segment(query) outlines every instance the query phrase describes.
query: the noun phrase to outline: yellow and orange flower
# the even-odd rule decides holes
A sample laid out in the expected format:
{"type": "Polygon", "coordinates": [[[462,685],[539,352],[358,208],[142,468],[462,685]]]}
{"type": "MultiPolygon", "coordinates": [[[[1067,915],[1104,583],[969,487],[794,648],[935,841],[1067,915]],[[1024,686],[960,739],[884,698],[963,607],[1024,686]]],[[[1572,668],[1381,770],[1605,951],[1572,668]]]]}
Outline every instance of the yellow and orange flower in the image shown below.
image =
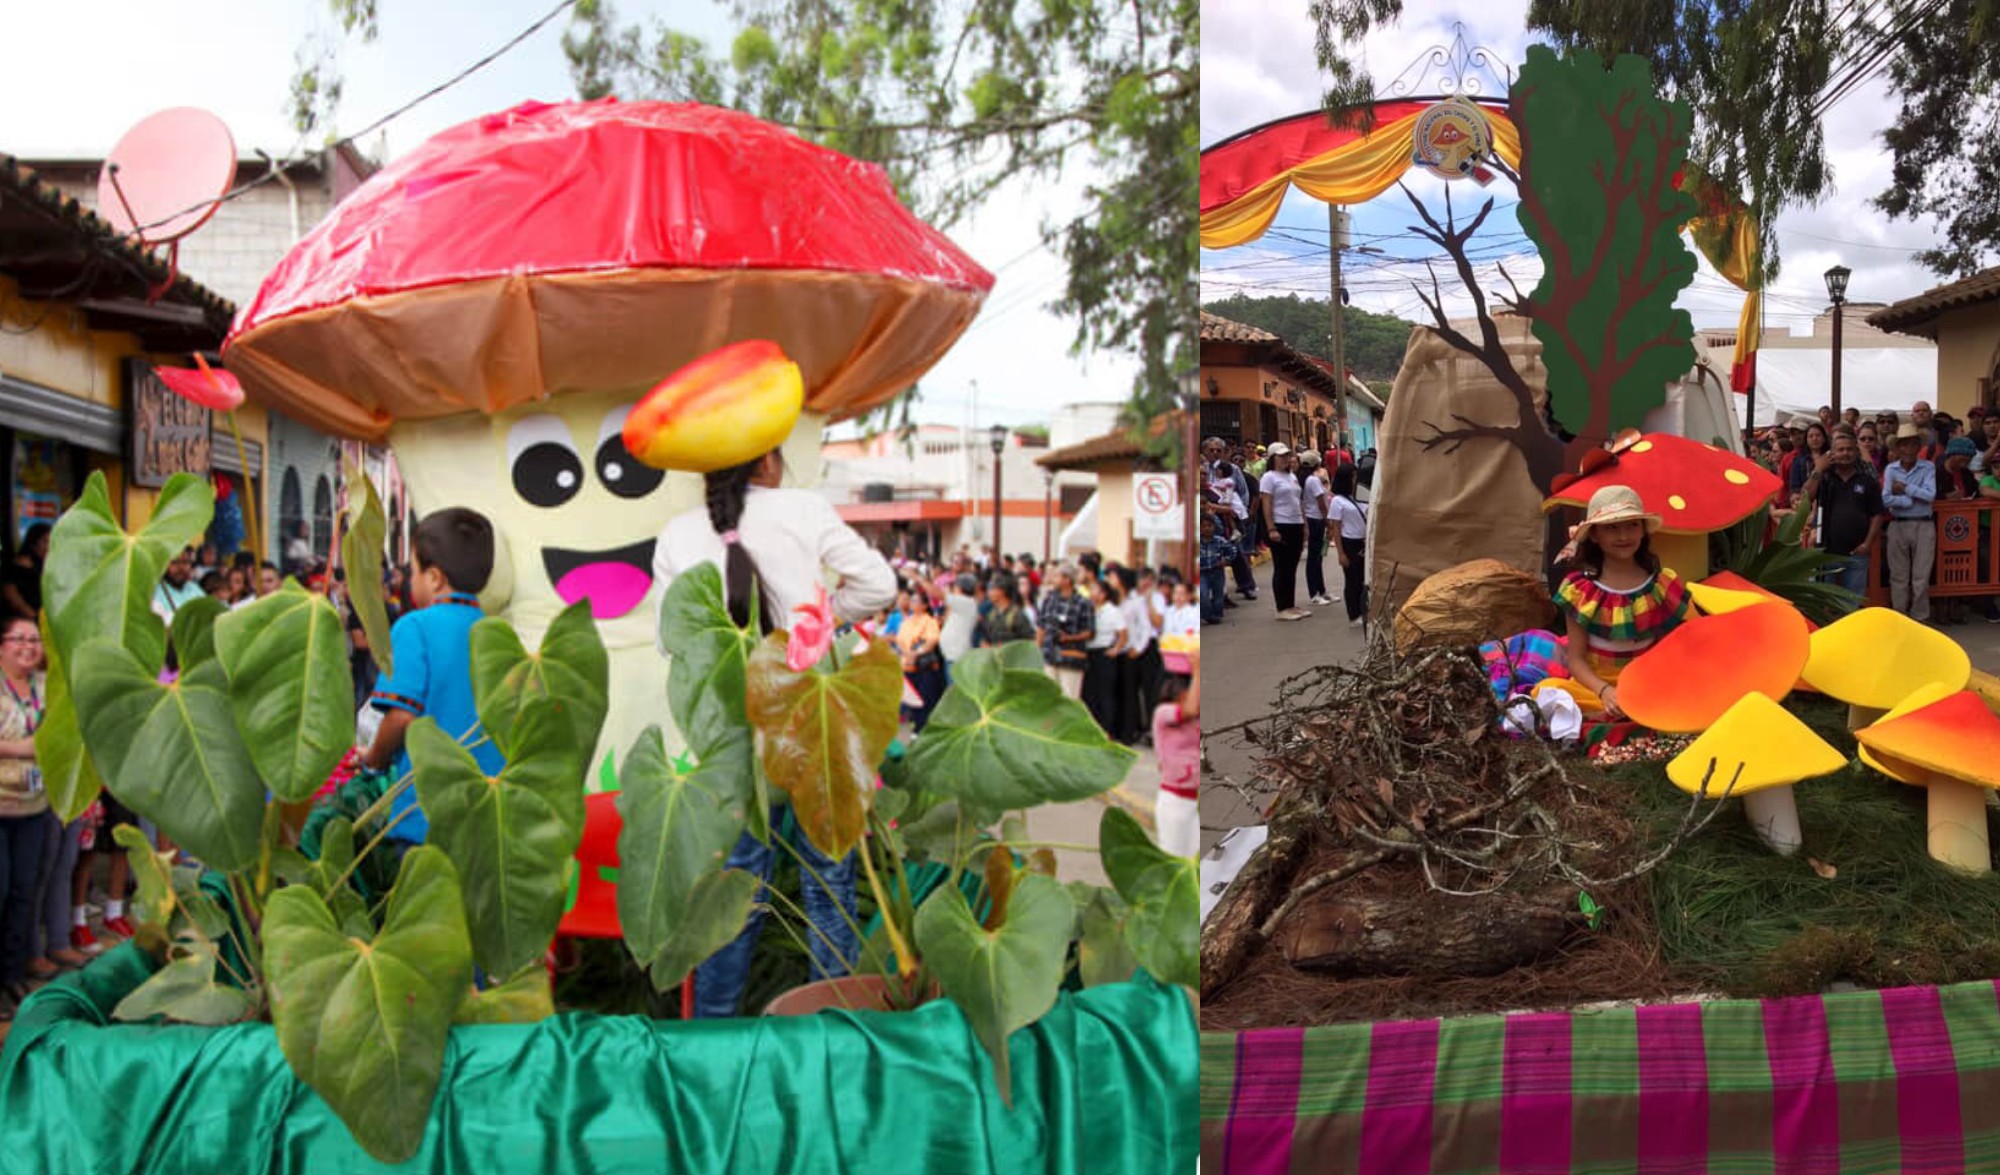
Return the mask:
{"type": "Polygon", "coordinates": [[[779,447],[790,433],[804,405],[803,379],[799,369],[774,342],[753,339],[724,347],[692,362],[655,386],[631,411],[622,430],[625,446],[637,459],[655,468],[705,473],[741,465],[779,447]]]}

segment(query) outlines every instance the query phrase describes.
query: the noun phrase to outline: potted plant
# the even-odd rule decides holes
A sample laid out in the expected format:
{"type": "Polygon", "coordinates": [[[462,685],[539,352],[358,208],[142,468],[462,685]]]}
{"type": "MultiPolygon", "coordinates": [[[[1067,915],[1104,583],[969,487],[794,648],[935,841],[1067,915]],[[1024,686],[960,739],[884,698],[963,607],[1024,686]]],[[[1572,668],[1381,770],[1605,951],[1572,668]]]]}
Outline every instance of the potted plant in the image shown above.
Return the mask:
{"type": "MultiPolygon", "coordinates": [[[[607,660],[586,603],[569,608],[530,653],[504,621],[487,617],[474,630],[472,669],[480,721],[508,763],[489,778],[450,733],[419,721],[407,736],[413,771],[358,818],[328,822],[317,861],[285,845],[280,806],[310,797],[354,741],[351,688],[339,617],[328,601],[295,585],[234,612],[200,600],[176,613],[171,632],[149,610],[150,593],[169,559],[208,527],[214,498],[202,478],[176,476],[137,535],[119,528],[100,474],[56,527],[44,581],[50,695],[36,750],[57,813],[72,819],[105,787],[206,867],[177,866],[133,831],[120,831],[141,885],[143,967],[121,949],[24,1006],[0,1069],[13,1127],[29,1127],[17,1106],[63,1068],[47,1051],[23,1065],[65,992],[105,1001],[95,1017],[229,1027],[146,1031],[159,1047],[211,1048],[199,1030],[250,1054],[216,1088],[258,1098],[288,1070],[320,1097],[285,1097],[285,1119],[316,1138],[329,1110],[376,1161],[399,1163],[476,1113],[493,1129],[522,1117],[467,1091],[434,1118],[455,1059],[476,1084],[533,1041],[567,1040],[592,1029],[574,1025],[550,1037],[519,1037],[554,1010],[541,960],[560,919],[583,823],[586,765],[603,717],[607,660]],[[431,823],[429,842],[406,853],[388,893],[371,902],[352,883],[357,865],[383,850],[394,792],[414,786],[431,823]]],[[[973,831],[1004,810],[1095,793],[1122,779],[1129,755],[1076,725],[1089,720],[1016,648],[969,657],[931,728],[887,790],[874,791],[874,769],[893,730],[901,677],[885,648],[848,640],[794,669],[789,633],[759,639],[729,623],[714,570],[682,576],[664,604],[672,714],[690,753],[671,759],[661,733],[649,730],[625,759],[619,902],[628,946],[664,988],[733,936],[756,889],[747,876],[719,869],[720,853],[763,808],[768,787],[786,791],[815,842],[836,849],[873,829],[866,854],[903,1003],[935,981],[994,1059],[1006,1095],[1009,1033],[1049,1013],[1073,956],[1087,982],[1123,978],[1140,962],[1167,982],[1194,983],[1194,863],[1163,857],[1120,812],[1106,816],[1103,856],[1119,891],[1071,891],[1004,820],[999,842],[1028,856],[973,845],[973,831]],[[978,864],[996,898],[981,920],[953,885],[916,904],[899,885],[908,860],[978,864]]],[[[380,509],[363,477],[347,549],[358,611],[377,630],[380,509]]],[[[648,1096],[647,1068],[618,1092],[673,1138],[672,1101],[648,1096]]],[[[1043,1127],[986,1114],[980,1123],[1030,1146],[1043,1127]]],[[[1172,1030],[1150,1067],[1171,1071],[1192,1017],[1172,1030]]],[[[1075,1112],[1034,1092],[1039,1111],[1073,1125],[1075,1112]]],[[[158,1096],[199,1098],[203,1090],[175,1088],[158,1096]]],[[[762,1063],[733,1047],[727,1064],[762,1063]]],[[[1102,1064],[1080,1053],[1052,1064],[1102,1064]]]]}
{"type": "Polygon", "coordinates": [[[1196,863],[1159,850],[1128,814],[1107,806],[1097,847],[1112,888],[1057,882],[1053,847],[1027,838],[1025,810],[1097,796],[1125,779],[1135,756],[1106,737],[1079,702],[1064,697],[1028,641],[972,650],[954,666],[954,679],[910,753],[886,772],[880,769],[897,732],[903,681],[900,660],[887,643],[853,634],[836,642],[824,599],[800,609],[793,626],[759,638],[757,618],[741,629],[728,616],[719,571],[708,565],[675,580],[661,603],[662,643],[674,651],[668,682],[669,708],[689,751],[671,760],[657,729],[645,733],[621,770],[619,912],[627,943],[662,991],[736,936],[758,889],[756,878],[721,862],[746,825],[758,828],[772,788],[785,794],[813,847],[835,860],[854,850],[881,923],[863,950],[887,1007],[911,1007],[941,993],[963,1011],[994,1060],[1002,1096],[1009,1096],[1006,1038],[1049,1010],[1073,964],[1085,984],[1124,980],[1141,967],[1163,982],[1195,987],[1198,980],[1196,863]],[[943,868],[948,878],[919,901],[909,867],[924,861],[943,868]],[[957,881],[970,868],[983,876],[987,909],[977,913],[957,881]]]}

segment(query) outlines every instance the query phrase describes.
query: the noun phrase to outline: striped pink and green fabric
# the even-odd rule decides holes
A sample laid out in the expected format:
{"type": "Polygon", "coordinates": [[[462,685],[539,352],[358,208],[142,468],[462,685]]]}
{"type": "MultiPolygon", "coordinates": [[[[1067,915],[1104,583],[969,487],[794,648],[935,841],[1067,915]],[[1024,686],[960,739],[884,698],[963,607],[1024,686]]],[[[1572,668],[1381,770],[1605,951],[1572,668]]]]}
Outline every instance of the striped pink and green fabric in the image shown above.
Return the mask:
{"type": "Polygon", "coordinates": [[[1735,1000],[1591,1011],[1369,1023],[1203,1035],[1201,1075],[1202,1165],[1206,1175],[1461,1175],[1590,1172],[1650,1175],[1850,1175],[1868,1172],[2000,1172],[2000,981],[1765,1000],[1735,1000]]]}

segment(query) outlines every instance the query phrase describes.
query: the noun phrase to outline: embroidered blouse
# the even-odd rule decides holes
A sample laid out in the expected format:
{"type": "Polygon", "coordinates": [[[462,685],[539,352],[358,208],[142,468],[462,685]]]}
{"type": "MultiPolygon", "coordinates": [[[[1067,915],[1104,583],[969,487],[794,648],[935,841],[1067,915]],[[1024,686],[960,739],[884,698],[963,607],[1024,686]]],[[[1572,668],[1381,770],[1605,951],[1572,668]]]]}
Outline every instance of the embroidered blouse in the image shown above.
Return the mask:
{"type": "Polygon", "coordinates": [[[1585,631],[1589,652],[1597,658],[1621,666],[1688,618],[1692,604],[1684,582],[1672,569],[1664,568],[1633,589],[1610,588],[1594,577],[1579,571],[1567,574],[1556,592],[1556,603],[1565,618],[1579,622],[1585,631]]]}

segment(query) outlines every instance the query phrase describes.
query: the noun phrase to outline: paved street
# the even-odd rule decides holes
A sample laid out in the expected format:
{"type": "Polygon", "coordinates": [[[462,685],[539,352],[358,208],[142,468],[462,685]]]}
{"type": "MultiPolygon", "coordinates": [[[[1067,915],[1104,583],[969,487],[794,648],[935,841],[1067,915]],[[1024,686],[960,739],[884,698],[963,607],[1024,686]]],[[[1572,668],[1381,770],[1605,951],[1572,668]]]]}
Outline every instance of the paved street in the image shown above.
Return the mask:
{"type": "Polygon", "coordinates": [[[1137,760],[1124,783],[1101,796],[1065,805],[1051,805],[1029,811],[1028,828],[1033,839],[1094,846],[1090,851],[1058,851],[1058,876],[1065,881],[1084,881],[1099,885],[1110,884],[1095,850],[1100,822],[1107,804],[1126,808],[1150,834],[1154,828],[1153,809],[1158,788],[1159,770],[1152,750],[1140,747],[1137,760]]]}

